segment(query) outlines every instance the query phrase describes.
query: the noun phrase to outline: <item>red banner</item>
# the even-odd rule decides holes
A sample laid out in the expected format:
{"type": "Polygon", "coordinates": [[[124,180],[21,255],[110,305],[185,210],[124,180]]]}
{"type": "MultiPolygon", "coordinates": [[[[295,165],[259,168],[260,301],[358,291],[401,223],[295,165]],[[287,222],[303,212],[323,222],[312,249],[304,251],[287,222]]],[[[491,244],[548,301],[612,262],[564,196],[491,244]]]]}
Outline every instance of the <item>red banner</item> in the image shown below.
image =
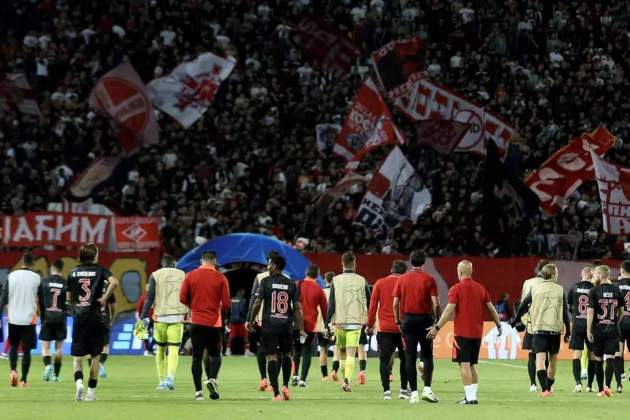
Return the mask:
{"type": "Polygon", "coordinates": [[[159,224],[159,219],[150,217],[139,217],[114,217],[114,226],[116,246],[119,251],[133,250],[134,251],[146,250],[154,248],[159,248],[161,245],[161,238],[159,224]]]}
{"type": "Polygon", "coordinates": [[[464,137],[470,128],[468,124],[463,123],[452,120],[442,120],[428,119],[430,120],[420,121],[416,126],[416,140],[418,144],[427,144],[438,153],[447,156],[451,154],[464,137]]]}
{"type": "Polygon", "coordinates": [[[109,244],[109,229],[110,217],[84,214],[59,213],[51,212],[34,212],[20,215],[4,216],[2,222],[2,241],[5,246],[12,247],[28,247],[54,245],[69,247],[77,247],[87,242],[91,242],[106,248],[109,244]]]}
{"type": "Polygon", "coordinates": [[[616,137],[605,128],[601,127],[590,133],[585,133],[569,142],[566,146],[556,152],[534,172],[526,178],[525,183],[540,198],[540,207],[551,215],[564,208],[566,198],[573,192],[585,181],[595,179],[590,151],[593,147],[598,156],[603,156],[613,145],[616,137]]]}
{"type": "Polygon", "coordinates": [[[414,82],[422,78],[423,74],[425,57],[425,44],[424,40],[418,37],[413,37],[409,39],[390,42],[372,53],[372,60],[375,71],[381,84],[386,91],[389,98],[393,99],[404,94],[409,94],[414,86],[414,82]]]}

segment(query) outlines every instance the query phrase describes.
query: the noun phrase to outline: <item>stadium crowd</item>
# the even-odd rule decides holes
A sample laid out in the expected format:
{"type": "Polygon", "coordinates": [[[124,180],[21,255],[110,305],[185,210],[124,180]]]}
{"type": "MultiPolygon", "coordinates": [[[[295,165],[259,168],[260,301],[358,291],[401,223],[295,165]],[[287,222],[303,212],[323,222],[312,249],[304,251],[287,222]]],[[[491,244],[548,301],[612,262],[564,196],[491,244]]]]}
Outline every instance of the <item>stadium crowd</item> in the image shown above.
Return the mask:
{"type": "MultiPolygon", "coordinates": [[[[40,120],[5,109],[0,118],[0,210],[8,214],[46,209],[47,203],[57,201],[74,177],[98,156],[117,152],[106,123],[89,112],[87,98],[97,79],[127,56],[145,83],[170,71],[177,65],[207,50],[235,56],[239,62],[203,118],[187,131],[163,113],[160,117],[160,144],[141,150],[124,186],[102,192],[96,200],[123,214],[145,214],[164,217],[165,252],[180,256],[199,238],[237,231],[264,232],[294,243],[299,237],[308,238],[307,251],[401,252],[421,247],[431,255],[543,255],[567,258],[629,257],[624,248],[625,237],[610,237],[601,232],[601,214],[595,183],[586,183],[572,195],[565,211],[551,218],[542,214],[511,227],[506,217],[496,223],[499,231],[490,237],[482,229],[483,156],[458,153],[446,158],[426,149],[406,149],[408,158],[432,190],[433,206],[413,224],[404,224],[387,240],[352,224],[364,190],[357,188],[335,203],[322,222],[316,222],[314,204],[321,193],[341,179],[344,160],[318,151],[314,137],[317,123],[339,123],[359,85],[371,71],[369,53],[391,40],[417,35],[428,39],[427,72],[431,78],[452,87],[511,122],[521,135],[511,148],[507,163],[522,178],[570,139],[603,123],[620,139],[607,158],[629,167],[630,91],[630,3],[621,0],[575,1],[510,0],[506,1],[369,0],[114,0],[102,3],[71,0],[16,0],[0,5],[0,73],[25,73],[36,95],[43,116],[40,120]],[[348,76],[336,78],[302,59],[299,48],[290,42],[289,31],[305,13],[323,16],[352,37],[363,53],[348,76]]],[[[359,172],[369,173],[384,154],[383,150],[364,160],[359,172]]],[[[409,139],[415,136],[413,126],[396,114],[396,121],[409,139]]]]}

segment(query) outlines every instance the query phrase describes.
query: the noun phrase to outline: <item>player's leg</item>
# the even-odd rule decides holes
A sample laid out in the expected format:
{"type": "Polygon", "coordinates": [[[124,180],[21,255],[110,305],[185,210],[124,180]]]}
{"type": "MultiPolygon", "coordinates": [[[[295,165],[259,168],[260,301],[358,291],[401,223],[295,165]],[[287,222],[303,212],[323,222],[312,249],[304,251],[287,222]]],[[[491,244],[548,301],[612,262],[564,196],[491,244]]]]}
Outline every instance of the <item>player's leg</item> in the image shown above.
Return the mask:
{"type": "Polygon", "coordinates": [[[599,391],[600,393],[604,391],[604,371],[603,366],[604,348],[604,344],[601,339],[596,336],[594,342],[592,346],[593,356],[593,360],[595,376],[598,386],[599,391]]]}
{"type": "Polygon", "coordinates": [[[528,351],[528,364],[527,366],[528,370],[528,374],[530,381],[530,392],[536,392],[536,354],[532,350],[533,335],[526,332],[523,340],[522,349],[528,351]]]}
{"type": "Polygon", "coordinates": [[[190,329],[192,349],[192,357],[191,372],[195,389],[195,400],[203,400],[202,381],[202,365],[205,347],[206,335],[205,327],[193,324],[190,329]]]}
{"type": "Polygon", "coordinates": [[[31,362],[31,353],[32,349],[36,347],[37,338],[36,333],[36,329],[35,325],[22,326],[22,343],[23,351],[21,365],[21,386],[26,387],[27,385],[28,379],[27,379],[30,368],[31,362]]]}
{"type": "MultiPolygon", "coordinates": [[[[299,383],[299,376],[300,366],[302,354],[303,345],[300,341],[300,331],[293,331],[292,334],[292,366],[294,370],[293,372],[292,385],[296,387],[299,383]]],[[[283,367],[284,365],[284,357],[283,359],[283,367]]]]}
{"type": "Polygon", "coordinates": [[[221,352],[222,348],[223,334],[222,328],[210,328],[208,339],[206,343],[206,347],[209,359],[209,370],[207,373],[208,378],[206,385],[209,391],[211,400],[215,400],[219,399],[217,380],[222,362],[222,356],[221,352]]]}
{"type": "Polygon", "coordinates": [[[623,339],[620,339],[619,346],[619,351],[615,353],[614,366],[614,372],[617,385],[617,392],[621,394],[623,387],[622,383],[623,365],[624,343],[623,339]]]}
{"type": "Polygon", "coordinates": [[[581,362],[583,351],[585,345],[583,336],[578,334],[572,334],[569,343],[569,349],[572,350],[572,371],[574,379],[576,385],[574,391],[575,392],[582,392],[582,366],[581,362]]]}
{"type": "Polygon", "coordinates": [[[327,339],[324,337],[324,333],[318,333],[317,337],[319,346],[319,362],[323,382],[328,380],[328,348],[329,344],[327,339]]]}
{"type": "MultiPolygon", "coordinates": [[[[408,399],[410,395],[408,387],[409,380],[407,375],[406,360],[406,356],[404,347],[402,343],[402,339],[400,334],[395,334],[395,339],[396,347],[398,352],[399,364],[400,386],[399,399],[408,399]]],[[[414,373],[415,376],[415,370],[414,373]]]]}
{"type": "Polygon", "coordinates": [[[106,370],[105,368],[105,364],[108,359],[109,355],[109,343],[110,335],[108,330],[105,337],[105,343],[100,354],[99,359],[99,377],[102,378],[106,378],[107,376],[106,370]]]}
{"type": "Polygon", "coordinates": [[[405,354],[406,358],[405,362],[407,377],[411,394],[410,402],[415,403],[419,403],[419,397],[417,389],[417,375],[416,370],[417,350],[419,339],[419,335],[417,334],[415,326],[411,322],[410,317],[406,317],[402,326],[402,334],[405,345],[405,354]]]}
{"type": "Polygon", "coordinates": [[[422,326],[418,332],[419,336],[418,341],[421,347],[421,359],[424,364],[424,386],[421,398],[425,401],[434,403],[438,402],[438,398],[433,392],[431,387],[434,367],[433,352],[433,340],[427,339],[426,332],[433,324],[433,318],[428,318],[423,321],[422,326]]]}
{"type": "Polygon", "coordinates": [[[13,324],[9,324],[8,331],[9,329],[9,335],[8,339],[9,345],[10,378],[10,384],[14,387],[18,385],[17,361],[18,361],[18,349],[21,339],[21,333],[18,326],[13,324]]]}
{"type": "Polygon", "coordinates": [[[337,337],[335,343],[333,346],[333,354],[332,373],[332,377],[333,381],[338,381],[338,373],[340,369],[341,357],[341,349],[339,346],[337,341],[338,339],[337,337]]]}
{"type": "MultiPolygon", "coordinates": [[[[75,398],[76,401],[81,401],[83,397],[84,390],[83,379],[84,378],[83,371],[83,357],[79,356],[75,356],[73,359],[73,364],[75,384],[76,387],[75,398]]],[[[73,341],[73,354],[75,353],[74,348],[75,348],[74,339],[73,341]]]]}
{"type": "Polygon", "coordinates": [[[292,346],[292,334],[288,331],[285,336],[279,336],[279,348],[282,355],[282,362],[283,384],[281,388],[281,393],[284,400],[290,400],[290,394],[288,386],[291,378],[292,368],[291,348],[292,346]]]}
{"type": "MultiPolygon", "coordinates": [[[[555,378],[557,362],[557,357],[558,353],[554,350],[555,351],[548,354],[549,364],[547,370],[547,386],[551,392],[553,386],[555,382],[555,378]]],[[[558,344],[558,351],[559,349],[559,342],[558,344]]],[[[557,339],[560,339],[559,335],[557,339]]]]}
{"type": "MultiPolygon", "coordinates": [[[[43,380],[47,382],[51,380],[53,373],[53,368],[51,364],[52,358],[50,353],[51,341],[41,341],[42,345],[41,351],[43,362],[45,368],[43,376],[43,380]]],[[[44,328],[42,325],[42,329],[44,328]]]]}
{"type": "MultiPolygon", "coordinates": [[[[281,400],[279,387],[278,380],[279,373],[278,354],[269,354],[266,356],[267,364],[267,370],[269,377],[269,381],[273,390],[274,396],[274,400],[279,399],[281,400]]],[[[260,341],[266,341],[266,337],[262,337],[260,341]]]]}
{"type": "Polygon", "coordinates": [[[90,374],[86,398],[86,401],[96,401],[96,390],[101,367],[100,358],[101,352],[109,336],[109,331],[108,327],[102,327],[101,324],[88,329],[88,343],[87,350],[91,356],[90,367],[90,374]]]}
{"type": "Polygon", "coordinates": [[[179,347],[180,347],[183,335],[183,323],[175,323],[173,324],[167,324],[166,340],[168,354],[166,358],[166,372],[165,385],[168,390],[175,390],[175,377],[177,370],[179,359],[179,347]]]}
{"type": "Polygon", "coordinates": [[[336,343],[335,348],[336,353],[335,355],[337,363],[333,362],[333,380],[337,382],[338,372],[343,368],[345,372],[346,348],[346,330],[337,329],[335,335],[336,339],[336,343]],[[343,366],[341,365],[343,361],[343,366]]]}
{"type": "Polygon", "coordinates": [[[154,338],[156,345],[155,360],[158,379],[158,385],[157,389],[165,389],[164,383],[166,378],[167,360],[166,351],[167,353],[167,344],[168,340],[167,336],[168,330],[168,324],[157,322],[154,326],[154,338]]]}
{"type": "Polygon", "coordinates": [[[54,380],[59,381],[63,355],[62,354],[63,348],[63,344],[64,340],[59,340],[59,339],[55,341],[55,346],[54,369],[54,380]]]}
{"type": "Polygon", "coordinates": [[[390,366],[390,360],[391,362],[394,346],[393,339],[390,334],[379,332],[377,334],[377,340],[379,352],[379,372],[385,400],[391,400],[391,393],[389,376],[391,371],[390,366]]]}
{"type": "Polygon", "coordinates": [[[299,386],[303,387],[307,386],[307,379],[312,359],[312,351],[315,333],[308,333],[305,342],[302,346],[302,354],[303,358],[302,365],[302,371],[299,386]]]}
{"type": "MultiPolygon", "coordinates": [[[[541,352],[535,351],[536,361],[536,368],[537,376],[541,389],[541,390],[544,393],[550,390],[547,384],[547,370],[545,366],[546,362],[546,351],[539,351],[541,352]]],[[[535,336],[534,341],[535,343],[537,339],[535,336]]],[[[533,344],[536,346],[536,343],[533,344]]]]}
{"type": "Polygon", "coordinates": [[[265,391],[269,386],[269,382],[267,378],[267,361],[265,353],[263,351],[261,343],[261,328],[257,324],[254,328],[255,332],[253,334],[255,337],[254,341],[256,342],[256,359],[259,372],[261,378],[259,388],[260,391],[265,391]]]}
{"type": "Polygon", "coordinates": [[[368,344],[367,335],[362,328],[360,332],[359,344],[357,348],[357,352],[359,361],[359,372],[357,380],[358,384],[362,385],[366,383],[366,374],[367,356],[366,345],[368,344]]]}

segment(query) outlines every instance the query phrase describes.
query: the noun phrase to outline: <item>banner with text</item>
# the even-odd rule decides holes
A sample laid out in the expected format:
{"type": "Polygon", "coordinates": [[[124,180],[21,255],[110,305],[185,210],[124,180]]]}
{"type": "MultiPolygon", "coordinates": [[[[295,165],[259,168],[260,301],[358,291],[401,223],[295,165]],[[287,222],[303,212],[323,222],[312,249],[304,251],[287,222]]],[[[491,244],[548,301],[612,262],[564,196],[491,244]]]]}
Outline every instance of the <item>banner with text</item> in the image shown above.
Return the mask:
{"type": "Polygon", "coordinates": [[[603,226],[603,230],[608,233],[614,235],[626,235],[630,234],[630,169],[621,167],[608,162],[599,157],[598,154],[591,150],[591,157],[594,164],[595,175],[598,185],[602,211],[603,226]]]}
{"type": "Polygon", "coordinates": [[[137,251],[144,250],[161,247],[161,238],[158,218],[133,216],[135,217],[113,217],[114,227],[116,248],[119,252],[128,250],[137,251]]]}

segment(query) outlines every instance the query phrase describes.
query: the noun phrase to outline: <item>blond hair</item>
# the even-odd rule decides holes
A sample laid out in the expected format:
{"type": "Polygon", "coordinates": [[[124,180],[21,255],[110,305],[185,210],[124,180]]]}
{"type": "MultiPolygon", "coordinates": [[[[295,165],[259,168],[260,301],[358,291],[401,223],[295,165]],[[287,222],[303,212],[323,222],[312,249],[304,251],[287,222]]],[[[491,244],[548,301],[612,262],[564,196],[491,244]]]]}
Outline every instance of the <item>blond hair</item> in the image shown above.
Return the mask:
{"type": "Polygon", "coordinates": [[[605,278],[609,278],[610,276],[611,271],[609,266],[605,265],[599,265],[594,268],[594,271],[597,271],[601,273],[605,278]]]}

